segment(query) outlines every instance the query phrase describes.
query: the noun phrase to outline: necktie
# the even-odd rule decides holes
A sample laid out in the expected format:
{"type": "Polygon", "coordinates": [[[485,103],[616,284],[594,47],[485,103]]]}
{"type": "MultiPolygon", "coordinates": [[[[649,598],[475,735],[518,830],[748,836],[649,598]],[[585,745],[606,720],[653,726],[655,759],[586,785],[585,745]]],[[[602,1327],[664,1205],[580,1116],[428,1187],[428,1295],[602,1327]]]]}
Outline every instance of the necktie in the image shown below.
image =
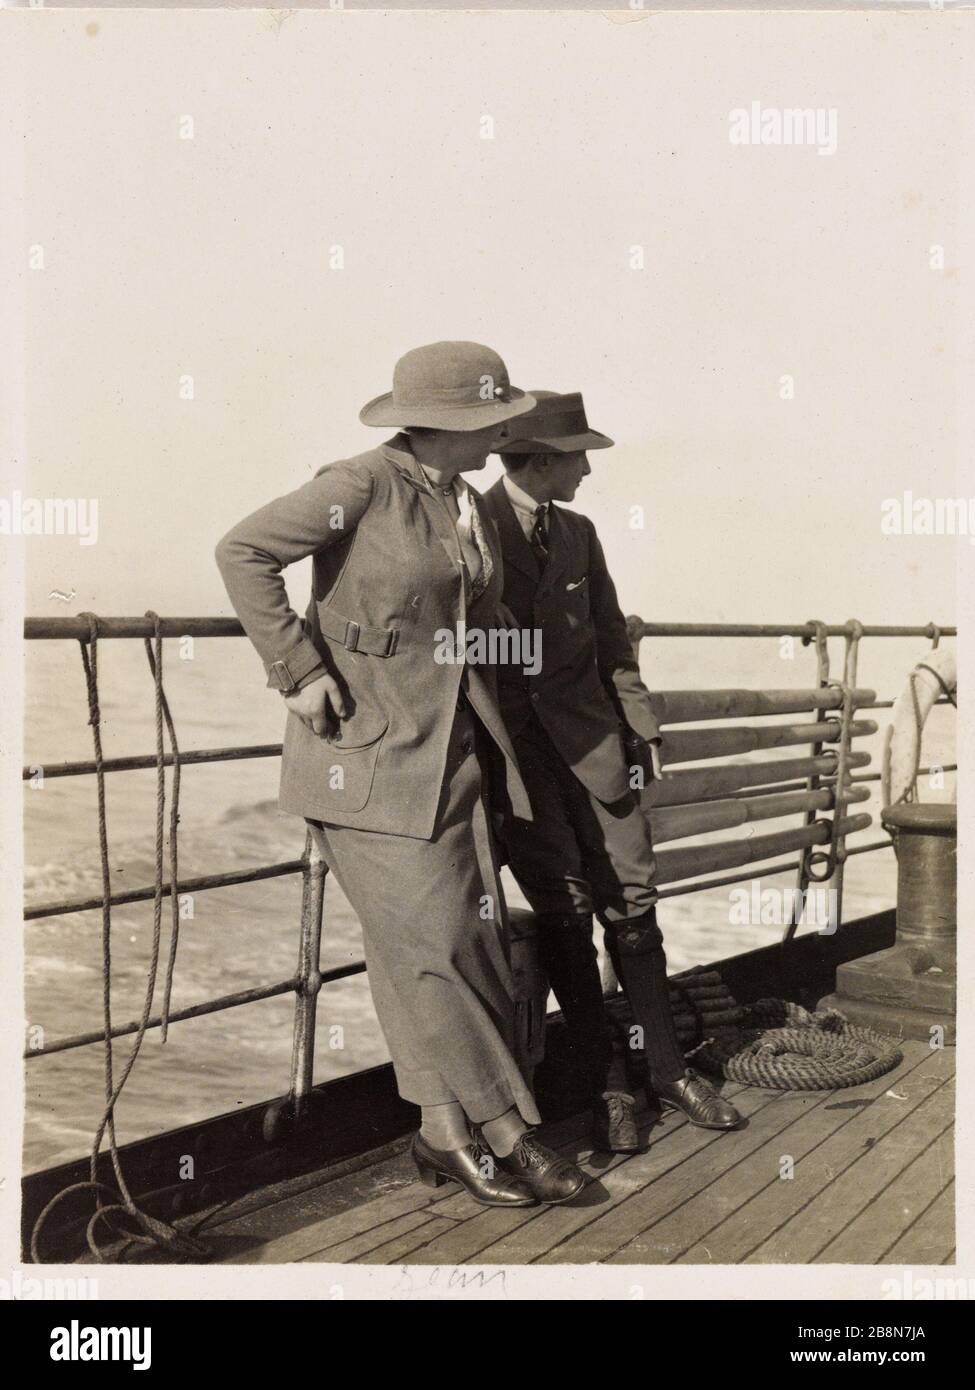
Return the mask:
{"type": "Polygon", "coordinates": [[[530,537],[530,542],[540,572],[544,569],[548,555],[547,508],[543,505],[539,505],[534,511],[534,521],[530,537]]]}

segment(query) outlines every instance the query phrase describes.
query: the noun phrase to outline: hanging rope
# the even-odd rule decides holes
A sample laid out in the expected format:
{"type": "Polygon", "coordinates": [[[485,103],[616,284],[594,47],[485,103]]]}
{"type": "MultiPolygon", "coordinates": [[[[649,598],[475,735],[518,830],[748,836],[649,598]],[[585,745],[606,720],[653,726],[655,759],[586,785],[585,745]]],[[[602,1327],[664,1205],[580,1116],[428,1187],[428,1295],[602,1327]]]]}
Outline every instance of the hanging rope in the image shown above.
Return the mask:
{"type": "Polygon", "coordinates": [[[161,1042],[166,1043],[174,970],[179,937],[178,861],[178,836],[181,766],[175,728],[163,686],[163,649],[159,615],[150,610],[144,615],[154,621],[154,640],[144,639],[144,645],[149,667],[154,679],[157,767],[155,890],[154,901],[154,934],[161,932],[163,876],[165,777],[163,726],[165,722],[173,758],[173,771],[170,822],[169,882],[170,886],[171,926],[168,958],[161,1013],[161,1042]]]}
{"type": "MultiPolygon", "coordinates": [[[[86,685],[96,776],[99,844],[102,884],[102,950],[105,1106],[93,1140],[89,1181],[68,1185],[45,1206],[34,1224],[30,1245],[32,1261],[43,1263],[39,1250],[41,1232],[52,1210],[70,1195],[84,1191],[95,1193],[96,1210],[86,1225],[86,1240],[93,1257],[102,1264],[106,1260],[94,1234],[99,1221],[105,1221],[114,1236],[137,1244],[155,1246],[176,1257],[198,1259],[207,1253],[201,1242],[139,1209],[125,1181],[118,1150],[115,1126],[115,1106],[138,1057],[149,1023],[158,971],[161,933],[162,860],[161,837],[165,789],[162,781],[162,802],[157,788],[157,873],[153,936],[142,1015],[130,1055],[117,1082],[114,1078],[111,995],[112,976],[111,885],[98,680],[98,619],[93,613],[85,613],[89,628],[88,639],[79,639],[86,685]],[[103,1138],[107,1133],[110,1158],[117,1185],[116,1190],[98,1180],[98,1161],[103,1138]],[[119,1221],[131,1223],[129,1229],[120,1228],[119,1221]],[[105,1195],[115,1199],[104,1204],[105,1195]]],[[[175,737],[162,686],[162,648],[158,616],[155,620],[155,659],[146,640],[156,687],[157,761],[158,777],[164,779],[162,724],[165,718],[176,756],[175,737]]],[[[171,831],[172,894],[175,902],[175,832],[171,831]]],[[[172,968],[175,945],[175,933],[169,959],[172,968]]],[[[179,817],[174,793],[174,813],[179,817]]]]}
{"type": "Polygon", "coordinates": [[[920,801],[918,790],[918,781],[922,760],[922,740],[924,725],[924,717],[921,712],[917,689],[918,673],[923,670],[932,676],[951,705],[957,709],[957,696],[950,688],[936,669],[926,662],[918,662],[909,677],[909,687],[911,695],[916,734],[914,764],[910,783],[899,800],[905,803],[916,803],[920,801]]]}

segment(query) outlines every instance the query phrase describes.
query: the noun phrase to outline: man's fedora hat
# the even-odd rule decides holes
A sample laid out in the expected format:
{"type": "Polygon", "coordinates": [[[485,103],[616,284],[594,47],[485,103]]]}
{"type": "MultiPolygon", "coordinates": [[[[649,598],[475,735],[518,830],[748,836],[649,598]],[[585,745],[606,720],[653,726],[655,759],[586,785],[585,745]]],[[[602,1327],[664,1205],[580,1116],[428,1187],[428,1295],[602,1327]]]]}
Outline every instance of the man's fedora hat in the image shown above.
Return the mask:
{"type": "Polygon", "coordinates": [[[613,446],[614,440],[589,427],[581,393],[573,392],[564,394],[546,390],[531,391],[536,403],[534,409],[522,417],[517,427],[513,427],[513,440],[504,444],[503,452],[516,454],[537,453],[572,453],[613,446]]]}
{"type": "Polygon", "coordinates": [[[476,343],[459,341],[434,343],[414,349],[399,359],[394,370],[392,392],[377,397],[362,408],[360,418],[363,423],[376,426],[423,427],[452,431],[475,431],[531,410],[535,398],[511,385],[506,367],[500,356],[490,348],[476,343]]]}

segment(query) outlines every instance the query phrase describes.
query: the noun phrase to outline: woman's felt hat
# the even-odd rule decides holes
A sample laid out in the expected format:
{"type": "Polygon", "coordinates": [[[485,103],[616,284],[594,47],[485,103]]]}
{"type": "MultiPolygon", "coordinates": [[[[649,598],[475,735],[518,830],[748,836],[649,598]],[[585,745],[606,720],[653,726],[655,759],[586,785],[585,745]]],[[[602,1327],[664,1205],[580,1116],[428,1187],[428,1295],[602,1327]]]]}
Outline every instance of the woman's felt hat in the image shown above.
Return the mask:
{"type": "Polygon", "coordinates": [[[392,390],[368,402],[359,413],[363,423],[376,426],[423,427],[450,431],[480,430],[531,410],[535,398],[511,385],[505,363],[495,351],[476,342],[450,341],[421,346],[401,356],[394,369],[392,390]]]}

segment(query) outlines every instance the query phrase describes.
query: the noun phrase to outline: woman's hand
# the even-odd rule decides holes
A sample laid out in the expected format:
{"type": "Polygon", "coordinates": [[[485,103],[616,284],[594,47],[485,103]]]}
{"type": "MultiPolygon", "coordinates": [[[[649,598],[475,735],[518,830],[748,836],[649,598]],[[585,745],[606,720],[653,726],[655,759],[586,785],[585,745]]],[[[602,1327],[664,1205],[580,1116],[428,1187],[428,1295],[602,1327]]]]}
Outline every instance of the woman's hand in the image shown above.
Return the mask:
{"type": "Polygon", "coordinates": [[[284,697],[284,702],[289,711],[297,715],[306,727],[320,737],[329,735],[332,731],[330,725],[345,717],[346,709],[341,692],[334,678],[327,674],[323,675],[300,690],[284,697]]]}

